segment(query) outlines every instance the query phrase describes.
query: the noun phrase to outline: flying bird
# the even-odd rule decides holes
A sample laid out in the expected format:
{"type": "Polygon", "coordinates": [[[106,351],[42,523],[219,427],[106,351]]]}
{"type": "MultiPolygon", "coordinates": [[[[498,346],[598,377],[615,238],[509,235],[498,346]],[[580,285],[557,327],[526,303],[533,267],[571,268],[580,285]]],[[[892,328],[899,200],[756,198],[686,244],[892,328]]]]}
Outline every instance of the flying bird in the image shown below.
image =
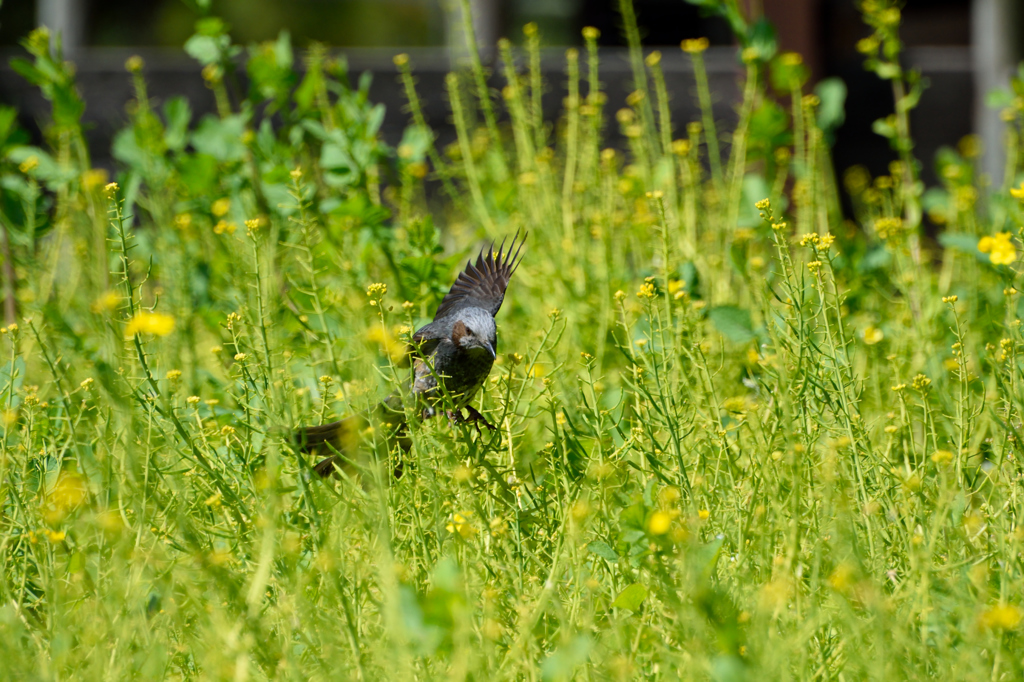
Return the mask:
{"type": "MultiPolygon", "coordinates": [[[[517,232],[506,252],[503,241],[496,254],[492,244],[485,254],[482,249],[475,262],[470,260],[440,304],[431,322],[418,329],[412,337],[414,358],[410,392],[423,403],[422,414],[425,419],[433,416],[446,395],[452,400],[454,408],[446,411],[450,421],[482,423],[488,428],[495,429],[470,403],[488,376],[496,357],[498,347],[495,317],[503,302],[506,289],[521,260],[520,255],[526,236],[519,240],[517,232]],[[468,419],[462,416],[463,409],[469,414],[468,419]]],[[[313,468],[322,478],[331,475],[351,457],[359,446],[360,434],[370,422],[370,414],[362,413],[324,425],[300,428],[295,435],[299,451],[331,453],[313,468]]],[[[410,442],[404,434],[405,414],[400,393],[393,393],[375,408],[377,418],[392,428],[402,448],[407,450],[410,442]]]]}

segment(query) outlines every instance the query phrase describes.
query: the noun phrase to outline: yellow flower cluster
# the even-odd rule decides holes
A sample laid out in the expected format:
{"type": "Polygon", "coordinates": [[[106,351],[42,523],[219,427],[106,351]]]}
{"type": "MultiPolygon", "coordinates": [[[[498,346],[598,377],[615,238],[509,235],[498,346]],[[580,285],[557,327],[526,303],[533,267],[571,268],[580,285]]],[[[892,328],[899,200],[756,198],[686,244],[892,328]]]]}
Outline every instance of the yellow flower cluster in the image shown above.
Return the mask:
{"type": "Polygon", "coordinates": [[[863,330],[863,338],[866,345],[874,345],[880,342],[884,339],[884,334],[882,330],[873,326],[869,326],[863,330]]]}
{"type": "Polygon", "coordinates": [[[147,333],[165,337],[173,331],[175,324],[175,320],[173,316],[165,314],[145,311],[139,311],[128,323],[125,330],[125,336],[130,337],[140,333],[147,333]]]}
{"type": "Polygon", "coordinates": [[[637,297],[643,298],[652,299],[656,297],[655,285],[651,282],[645,282],[640,288],[637,292],[637,297]]]}
{"type": "Polygon", "coordinates": [[[1008,265],[1014,262],[1017,257],[1016,249],[1011,239],[1010,233],[1006,232],[999,232],[994,236],[985,236],[980,239],[977,246],[978,250],[984,253],[988,253],[991,262],[996,265],[1008,265]]]}
{"type": "Polygon", "coordinates": [[[470,519],[472,512],[467,511],[453,514],[452,521],[446,525],[446,530],[450,533],[459,535],[464,539],[470,539],[477,533],[477,529],[473,525],[470,519]]]}
{"type": "Polygon", "coordinates": [[[896,236],[903,228],[903,222],[901,218],[895,217],[883,217],[876,220],[874,224],[874,228],[876,233],[880,239],[885,240],[892,236],[896,236]]]}
{"type": "Polygon", "coordinates": [[[700,37],[702,38],[683,40],[681,44],[681,49],[691,55],[703,53],[709,46],[709,40],[705,37],[700,37]]]}
{"type": "Polygon", "coordinates": [[[1024,612],[1018,606],[1003,604],[998,604],[987,609],[979,615],[979,624],[983,629],[990,630],[1011,630],[1017,628],[1024,618],[1024,612]]]}

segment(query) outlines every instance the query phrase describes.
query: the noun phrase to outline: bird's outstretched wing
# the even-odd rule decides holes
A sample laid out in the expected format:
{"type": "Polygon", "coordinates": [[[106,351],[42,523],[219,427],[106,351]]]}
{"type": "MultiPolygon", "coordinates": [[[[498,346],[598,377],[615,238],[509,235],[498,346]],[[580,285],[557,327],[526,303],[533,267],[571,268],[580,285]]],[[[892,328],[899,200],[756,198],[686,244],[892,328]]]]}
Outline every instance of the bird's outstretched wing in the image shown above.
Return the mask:
{"type": "Polygon", "coordinates": [[[521,241],[518,232],[506,252],[503,241],[496,255],[493,249],[493,242],[486,256],[482,249],[475,263],[469,262],[440,304],[433,320],[438,320],[458,310],[469,307],[478,307],[489,311],[493,317],[501,307],[507,286],[520,261],[520,252],[527,233],[523,234],[521,241]],[[515,245],[519,241],[518,249],[515,245]]]}

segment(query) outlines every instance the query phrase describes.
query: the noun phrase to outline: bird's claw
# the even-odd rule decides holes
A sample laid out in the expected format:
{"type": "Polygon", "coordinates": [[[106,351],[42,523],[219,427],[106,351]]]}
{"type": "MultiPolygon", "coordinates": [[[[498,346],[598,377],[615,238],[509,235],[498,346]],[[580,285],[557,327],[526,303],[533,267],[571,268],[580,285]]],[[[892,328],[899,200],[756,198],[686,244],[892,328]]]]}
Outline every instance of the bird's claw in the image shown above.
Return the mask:
{"type": "Polygon", "coordinates": [[[465,408],[469,415],[468,417],[463,417],[460,410],[448,410],[446,413],[451,423],[453,424],[472,422],[479,432],[481,421],[485,427],[492,431],[497,428],[487,420],[481,413],[471,406],[466,406],[465,408]]]}

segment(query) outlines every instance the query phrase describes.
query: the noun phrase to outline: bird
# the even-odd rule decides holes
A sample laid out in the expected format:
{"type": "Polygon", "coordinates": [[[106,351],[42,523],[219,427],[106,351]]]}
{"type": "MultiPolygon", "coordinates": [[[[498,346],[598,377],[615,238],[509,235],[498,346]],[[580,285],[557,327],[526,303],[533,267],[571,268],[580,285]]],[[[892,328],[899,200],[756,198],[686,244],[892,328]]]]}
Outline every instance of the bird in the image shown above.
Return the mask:
{"type": "MultiPolygon", "coordinates": [[[[502,305],[507,287],[520,263],[527,232],[520,239],[518,231],[506,251],[504,239],[496,252],[493,241],[488,249],[481,249],[474,263],[471,259],[440,303],[431,322],[418,329],[412,337],[413,374],[405,387],[420,403],[423,419],[433,417],[445,400],[451,400],[451,407],[444,411],[452,423],[473,423],[494,430],[494,426],[470,404],[489,374],[497,355],[498,344],[495,317],[502,305]],[[463,409],[469,414],[468,418],[462,416],[463,409]]],[[[405,413],[401,392],[394,392],[369,411],[326,424],[299,428],[294,435],[300,453],[331,453],[312,468],[322,478],[329,477],[350,460],[360,445],[361,435],[374,419],[388,426],[404,451],[411,445],[406,432],[405,413]]],[[[400,463],[395,472],[396,477],[402,475],[400,463]]]]}

